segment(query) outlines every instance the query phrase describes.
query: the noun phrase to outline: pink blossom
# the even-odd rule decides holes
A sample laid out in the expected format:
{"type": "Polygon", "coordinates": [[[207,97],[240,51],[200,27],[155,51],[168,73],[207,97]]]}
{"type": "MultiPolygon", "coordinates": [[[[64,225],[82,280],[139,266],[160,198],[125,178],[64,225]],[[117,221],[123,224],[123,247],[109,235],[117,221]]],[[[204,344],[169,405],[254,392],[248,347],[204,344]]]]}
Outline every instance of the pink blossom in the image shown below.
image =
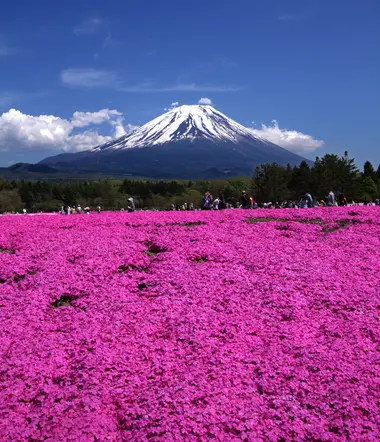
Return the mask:
{"type": "Polygon", "coordinates": [[[324,208],[304,210],[235,210],[219,212],[113,213],[70,216],[38,216],[0,217],[0,441],[121,441],[130,440],[197,441],[202,440],[293,441],[374,441],[380,438],[378,423],[378,323],[380,275],[380,213],[377,207],[354,208],[324,208]]]}

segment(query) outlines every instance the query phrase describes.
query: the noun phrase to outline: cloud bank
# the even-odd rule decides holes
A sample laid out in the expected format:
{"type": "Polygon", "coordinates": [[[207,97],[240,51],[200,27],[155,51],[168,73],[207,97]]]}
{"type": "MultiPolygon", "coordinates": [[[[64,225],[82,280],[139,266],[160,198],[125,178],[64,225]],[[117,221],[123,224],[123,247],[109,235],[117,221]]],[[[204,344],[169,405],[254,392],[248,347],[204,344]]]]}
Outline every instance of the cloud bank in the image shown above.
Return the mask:
{"type": "Polygon", "coordinates": [[[89,149],[130,132],[135,127],[130,125],[124,126],[122,114],[116,110],[104,109],[94,112],[75,112],[70,119],[65,119],[52,115],[43,115],[35,116],[25,114],[15,109],[11,109],[0,116],[0,149],[12,151],[56,151],[75,152],[89,149]],[[88,127],[108,123],[111,127],[110,135],[101,135],[96,128],[88,127]],[[77,129],[85,129],[79,133],[77,129]]]}
{"type": "Polygon", "coordinates": [[[279,127],[279,123],[275,120],[273,120],[271,125],[262,124],[259,129],[255,128],[251,129],[254,135],[258,136],[287,149],[288,150],[299,153],[308,152],[313,152],[325,144],[323,140],[315,139],[312,135],[308,135],[294,130],[283,129],[279,127]]]}

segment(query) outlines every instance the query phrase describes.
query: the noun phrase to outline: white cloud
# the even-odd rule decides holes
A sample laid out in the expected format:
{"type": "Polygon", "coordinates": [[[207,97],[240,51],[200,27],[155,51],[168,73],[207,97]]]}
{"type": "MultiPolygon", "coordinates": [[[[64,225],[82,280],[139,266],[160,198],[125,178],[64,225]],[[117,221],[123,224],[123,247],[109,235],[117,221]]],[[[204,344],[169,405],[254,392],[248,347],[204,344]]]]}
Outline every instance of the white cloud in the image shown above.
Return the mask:
{"type": "Polygon", "coordinates": [[[69,141],[68,146],[64,151],[76,151],[76,152],[90,149],[106,142],[110,141],[115,137],[111,136],[101,136],[98,132],[94,131],[86,131],[79,134],[73,135],[69,137],[69,141]]]}
{"type": "Polygon", "coordinates": [[[103,19],[99,17],[91,17],[84,20],[78,25],[73,29],[73,33],[77,35],[89,35],[97,33],[104,25],[105,23],[103,19]]]}
{"type": "Polygon", "coordinates": [[[125,130],[127,134],[129,134],[133,132],[134,131],[139,128],[139,126],[130,124],[129,122],[125,127],[125,130]]]}
{"type": "Polygon", "coordinates": [[[12,109],[0,115],[0,144],[2,150],[23,151],[34,151],[53,150],[71,152],[79,151],[89,149],[98,145],[104,143],[131,131],[135,127],[129,124],[124,127],[122,122],[123,118],[122,114],[116,110],[105,109],[95,112],[75,112],[70,120],[50,115],[43,115],[35,116],[26,114],[14,109],[12,109]],[[78,133],[77,130],[92,125],[101,124],[107,122],[112,128],[112,135],[102,135],[96,130],[88,130],[78,133]]]}
{"type": "Polygon", "coordinates": [[[91,125],[97,125],[112,120],[116,117],[121,117],[123,113],[121,113],[116,110],[103,109],[96,112],[74,112],[71,122],[74,127],[85,127],[91,125]]]}
{"type": "Polygon", "coordinates": [[[179,106],[179,102],[172,102],[169,107],[164,108],[165,111],[169,111],[178,107],[179,106]]]}
{"type": "Polygon", "coordinates": [[[87,69],[76,68],[74,69],[67,69],[61,72],[61,81],[66,85],[72,87],[97,88],[112,88],[117,89],[119,83],[119,79],[117,74],[112,71],[92,69],[93,68],[87,69]]]}
{"type": "Polygon", "coordinates": [[[324,145],[324,141],[315,139],[312,135],[308,135],[294,130],[281,129],[277,121],[273,120],[271,125],[262,124],[260,129],[254,128],[251,129],[254,135],[265,139],[273,143],[292,151],[300,153],[305,152],[313,152],[324,145]]]}
{"type": "Polygon", "coordinates": [[[200,98],[199,102],[198,100],[198,104],[203,105],[211,105],[213,104],[211,99],[206,97],[202,98],[200,98]]]}
{"type": "Polygon", "coordinates": [[[112,124],[114,128],[113,134],[113,138],[117,139],[123,136],[131,133],[139,127],[140,126],[133,125],[129,123],[127,125],[123,125],[121,119],[117,119],[119,120],[115,120],[112,124]]]}

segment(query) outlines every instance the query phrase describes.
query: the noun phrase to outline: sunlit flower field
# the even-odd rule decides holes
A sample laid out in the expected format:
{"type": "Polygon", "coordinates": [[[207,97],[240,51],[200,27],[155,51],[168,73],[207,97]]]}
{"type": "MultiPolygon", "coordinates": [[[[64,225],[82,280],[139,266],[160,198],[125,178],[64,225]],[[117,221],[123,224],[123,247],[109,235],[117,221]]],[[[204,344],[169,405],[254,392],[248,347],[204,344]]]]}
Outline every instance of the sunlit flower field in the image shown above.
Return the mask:
{"type": "Polygon", "coordinates": [[[0,216],[0,441],[7,441],[292,441],[379,441],[379,402],[380,208],[370,207],[192,212],[96,213],[89,215],[0,216]]]}

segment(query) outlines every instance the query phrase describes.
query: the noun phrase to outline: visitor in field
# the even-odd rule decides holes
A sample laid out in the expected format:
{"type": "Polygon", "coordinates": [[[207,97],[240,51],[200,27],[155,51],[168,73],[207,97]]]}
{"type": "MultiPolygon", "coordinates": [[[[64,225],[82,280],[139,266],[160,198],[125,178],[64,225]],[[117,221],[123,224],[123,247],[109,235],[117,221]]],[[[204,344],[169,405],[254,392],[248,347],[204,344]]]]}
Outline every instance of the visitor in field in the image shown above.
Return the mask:
{"type": "Polygon", "coordinates": [[[101,208],[102,207],[98,206],[97,211],[98,214],[102,213],[101,212],[101,208]]]}
{"type": "Polygon", "coordinates": [[[220,190],[218,197],[219,203],[219,210],[222,210],[226,208],[226,204],[225,199],[224,190],[220,190]]]}
{"type": "Polygon", "coordinates": [[[128,212],[134,212],[135,210],[135,205],[134,200],[131,196],[129,199],[128,197],[128,212]]]}
{"type": "Polygon", "coordinates": [[[312,197],[310,193],[306,193],[304,197],[305,201],[307,202],[307,206],[310,208],[312,208],[314,204],[313,201],[312,197]]]}
{"type": "Polygon", "coordinates": [[[217,198],[216,198],[213,203],[213,206],[214,210],[219,210],[219,208],[220,200],[217,198]]]}
{"type": "Polygon", "coordinates": [[[250,208],[252,209],[256,209],[258,208],[258,204],[257,203],[253,197],[252,195],[250,198],[250,208]]]}
{"type": "Polygon", "coordinates": [[[205,210],[211,210],[212,204],[213,199],[212,196],[209,191],[206,191],[202,201],[202,209],[205,210]]]}
{"type": "Polygon", "coordinates": [[[242,208],[246,209],[250,207],[250,199],[246,191],[242,191],[242,193],[240,199],[240,204],[242,208]]]}
{"type": "Polygon", "coordinates": [[[336,201],[334,192],[332,191],[330,191],[327,199],[327,205],[330,206],[334,206],[336,205],[336,201]]]}
{"type": "Polygon", "coordinates": [[[308,208],[308,202],[306,198],[304,197],[302,198],[301,199],[299,205],[300,208],[308,208]]]}

